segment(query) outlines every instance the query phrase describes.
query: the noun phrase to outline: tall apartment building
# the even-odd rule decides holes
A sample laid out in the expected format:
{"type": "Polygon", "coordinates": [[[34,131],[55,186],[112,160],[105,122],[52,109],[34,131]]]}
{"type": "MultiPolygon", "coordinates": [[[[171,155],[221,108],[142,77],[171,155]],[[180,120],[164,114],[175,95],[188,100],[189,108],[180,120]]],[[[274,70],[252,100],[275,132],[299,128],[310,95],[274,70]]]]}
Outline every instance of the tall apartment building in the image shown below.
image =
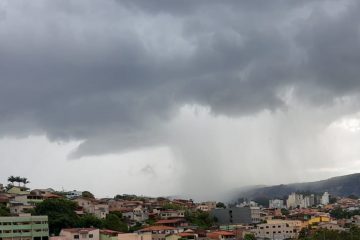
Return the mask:
{"type": "Polygon", "coordinates": [[[255,218],[255,212],[253,212],[253,217],[252,219],[252,213],[250,208],[248,207],[231,207],[233,208],[220,209],[220,208],[212,210],[210,214],[211,214],[211,216],[216,218],[216,220],[217,224],[222,225],[243,224],[251,224],[253,221],[253,218],[255,218]]]}
{"type": "Polygon", "coordinates": [[[40,216],[20,215],[22,216],[6,217],[0,217],[0,239],[5,240],[48,240],[49,236],[48,223],[48,216],[40,216]]]}
{"type": "Polygon", "coordinates": [[[303,201],[303,196],[300,194],[293,193],[288,196],[287,204],[287,208],[295,208],[301,205],[302,199],[303,201]]]}
{"type": "Polygon", "coordinates": [[[284,203],[284,201],[280,199],[271,199],[273,200],[269,200],[269,208],[280,209],[285,208],[284,203]]]}
{"type": "Polygon", "coordinates": [[[325,205],[329,204],[329,199],[330,197],[328,192],[326,192],[322,195],[321,200],[321,204],[325,205]]]}

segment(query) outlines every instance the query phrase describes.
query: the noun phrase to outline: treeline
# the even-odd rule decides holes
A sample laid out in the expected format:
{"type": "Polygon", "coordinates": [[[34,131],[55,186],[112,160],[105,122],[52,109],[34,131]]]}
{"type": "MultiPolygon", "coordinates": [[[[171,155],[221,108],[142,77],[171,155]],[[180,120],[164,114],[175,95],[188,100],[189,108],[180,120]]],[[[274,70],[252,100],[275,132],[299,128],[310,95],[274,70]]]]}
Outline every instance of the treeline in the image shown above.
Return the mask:
{"type": "Polygon", "coordinates": [[[37,204],[35,208],[30,211],[34,215],[47,215],[49,219],[49,230],[50,234],[58,235],[62,228],[85,227],[93,227],[101,229],[108,229],[116,231],[124,232],[128,232],[130,230],[127,225],[123,220],[121,212],[115,212],[108,214],[105,219],[100,219],[95,216],[91,214],[86,214],[82,216],[78,216],[75,211],[78,208],[77,203],[66,199],[47,199],[42,202],[37,204]]]}
{"type": "Polygon", "coordinates": [[[356,210],[350,211],[342,209],[339,207],[337,208],[336,208],[331,211],[330,212],[331,217],[335,218],[336,219],[348,219],[356,215],[360,215],[360,210],[356,210]]]}
{"type": "Polygon", "coordinates": [[[339,231],[323,229],[320,229],[314,232],[309,231],[311,230],[304,229],[301,231],[298,239],[305,240],[351,240],[360,239],[360,230],[357,226],[353,226],[348,230],[350,231],[339,231]]]}

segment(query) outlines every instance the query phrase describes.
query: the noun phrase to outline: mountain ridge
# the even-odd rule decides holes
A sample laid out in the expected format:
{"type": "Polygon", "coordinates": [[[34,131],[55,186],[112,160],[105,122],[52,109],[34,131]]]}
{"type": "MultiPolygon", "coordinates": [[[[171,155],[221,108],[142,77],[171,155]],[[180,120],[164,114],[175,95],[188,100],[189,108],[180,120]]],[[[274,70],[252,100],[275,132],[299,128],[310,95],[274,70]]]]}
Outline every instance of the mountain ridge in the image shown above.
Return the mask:
{"type": "Polygon", "coordinates": [[[281,198],[294,192],[305,192],[318,193],[329,192],[331,195],[343,197],[351,195],[355,195],[360,196],[360,173],[355,173],[353,174],[333,177],[328,179],[310,182],[299,183],[283,184],[268,186],[261,186],[247,187],[247,190],[241,190],[236,194],[238,198],[246,198],[250,199],[263,198],[281,198]]]}

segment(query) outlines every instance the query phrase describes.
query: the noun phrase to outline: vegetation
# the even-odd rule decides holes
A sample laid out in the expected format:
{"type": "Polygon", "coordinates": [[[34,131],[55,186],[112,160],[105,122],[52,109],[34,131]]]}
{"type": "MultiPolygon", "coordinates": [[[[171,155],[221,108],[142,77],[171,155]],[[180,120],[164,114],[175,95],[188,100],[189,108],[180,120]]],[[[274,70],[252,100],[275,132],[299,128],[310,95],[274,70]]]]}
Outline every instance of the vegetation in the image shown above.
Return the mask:
{"type": "Polygon", "coordinates": [[[27,178],[18,176],[14,177],[16,176],[11,176],[9,177],[8,178],[8,182],[10,182],[12,187],[13,185],[14,187],[14,182],[17,182],[19,187],[20,187],[21,182],[23,185],[22,187],[26,188],[26,184],[30,183],[27,178]]]}
{"type": "Polygon", "coordinates": [[[289,214],[289,210],[284,208],[281,209],[281,214],[285,216],[288,216],[289,214]]]}
{"type": "Polygon", "coordinates": [[[5,205],[1,204],[0,205],[0,216],[10,216],[10,211],[5,205]]]}
{"type": "Polygon", "coordinates": [[[299,237],[299,239],[306,240],[325,240],[323,239],[330,240],[347,240],[360,239],[360,229],[357,227],[351,227],[349,231],[343,231],[339,232],[339,231],[323,229],[320,229],[311,234],[310,231],[301,231],[299,237]]]}
{"type": "Polygon", "coordinates": [[[188,222],[199,227],[199,228],[204,229],[208,228],[214,225],[214,218],[207,212],[199,211],[199,210],[194,212],[188,211],[185,212],[185,217],[188,222]]]}
{"type": "Polygon", "coordinates": [[[81,227],[94,227],[104,229],[104,228],[116,231],[127,232],[128,228],[127,224],[122,220],[122,214],[119,212],[111,213],[107,215],[106,219],[100,219],[95,216],[91,214],[86,214],[80,217],[74,212],[78,207],[75,202],[65,199],[47,199],[40,203],[39,202],[33,211],[34,215],[48,215],[49,219],[49,228],[50,234],[58,234],[62,228],[81,227]]]}
{"type": "Polygon", "coordinates": [[[58,234],[62,228],[68,228],[73,227],[78,225],[78,217],[75,212],[77,205],[76,203],[69,200],[63,199],[47,199],[42,202],[38,204],[35,209],[35,215],[47,215],[49,218],[49,230],[51,234],[58,234]]]}
{"type": "Polygon", "coordinates": [[[91,192],[87,191],[83,191],[82,193],[82,197],[87,198],[95,199],[93,198],[95,198],[93,194],[91,192]]]}
{"type": "Polygon", "coordinates": [[[121,218],[118,217],[118,215],[110,213],[111,214],[108,214],[106,218],[103,222],[103,228],[109,229],[111,230],[123,232],[127,232],[128,231],[128,227],[127,224],[122,221],[121,218]]]}
{"type": "Polygon", "coordinates": [[[252,234],[246,234],[245,233],[244,240],[256,240],[256,237],[252,234]]]}
{"type": "Polygon", "coordinates": [[[184,207],[180,205],[172,203],[167,203],[163,205],[163,208],[166,210],[179,210],[184,209],[184,207]]]}
{"type": "Polygon", "coordinates": [[[356,215],[360,215],[360,210],[349,211],[341,209],[342,208],[338,208],[340,207],[336,208],[331,211],[330,212],[331,217],[335,218],[336,219],[347,219],[351,218],[351,217],[356,215]]]}
{"type": "Polygon", "coordinates": [[[216,208],[226,208],[226,206],[223,202],[219,202],[216,204],[216,208]]]}

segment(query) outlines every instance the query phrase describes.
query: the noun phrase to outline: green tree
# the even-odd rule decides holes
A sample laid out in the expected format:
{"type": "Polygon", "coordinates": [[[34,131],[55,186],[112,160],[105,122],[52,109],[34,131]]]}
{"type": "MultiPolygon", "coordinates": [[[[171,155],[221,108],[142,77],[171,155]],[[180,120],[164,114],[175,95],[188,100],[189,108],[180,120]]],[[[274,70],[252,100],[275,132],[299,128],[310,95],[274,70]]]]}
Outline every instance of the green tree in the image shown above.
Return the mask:
{"type": "Polygon", "coordinates": [[[289,210],[288,210],[284,208],[281,209],[281,214],[285,216],[288,216],[289,214],[289,210]]]}
{"type": "Polygon", "coordinates": [[[244,240],[256,240],[256,237],[252,234],[246,234],[245,233],[244,240]]]}
{"type": "Polygon", "coordinates": [[[78,223],[78,217],[75,212],[77,205],[76,203],[69,200],[63,199],[47,199],[42,202],[37,204],[35,208],[35,215],[47,215],[49,218],[49,230],[51,234],[58,234],[62,228],[67,228],[76,226],[78,223]]]}
{"type": "Polygon", "coordinates": [[[87,191],[83,191],[82,193],[82,197],[87,198],[95,199],[93,198],[95,198],[93,194],[91,192],[87,191]]]}
{"type": "Polygon", "coordinates": [[[129,231],[128,230],[128,227],[126,223],[125,223],[115,214],[110,213],[110,214],[107,215],[104,221],[103,226],[104,228],[116,231],[125,232],[129,231]]]}
{"type": "Polygon", "coordinates": [[[16,180],[17,179],[13,176],[9,176],[11,177],[8,177],[8,182],[9,182],[12,184],[10,185],[14,185],[14,183],[16,180]]]}
{"type": "Polygon", "coordinates": [[[81,216],[78,221],[77,226],[83,228],[95,227],[96,228],[102,228],[103,226],[103,221],[95,216],[96,215],[90,214],[86,214],[82,216],[81,216]]]}
{"type": "Polygon", "coordinates": [[[197,226],[202,229],[206,229],[214,225],[214,218],[207,212],[205,212],[197,210],[198,211],[190,212],[192,211],[187,211],[185,212],[185,216],[186,220],[192,224],[197,226]]]}
{"type": "Polygon", "coordinates": [[[216,208],[226,208],[226,206],[223,202],[219,202],[216,204],[216,208]]]}
{"type": "Polygon", "coordinates": [[[2,204],[0,204],[0,216],[10,216],[10,212],[9,208],[8,208],[2,204]]]}

